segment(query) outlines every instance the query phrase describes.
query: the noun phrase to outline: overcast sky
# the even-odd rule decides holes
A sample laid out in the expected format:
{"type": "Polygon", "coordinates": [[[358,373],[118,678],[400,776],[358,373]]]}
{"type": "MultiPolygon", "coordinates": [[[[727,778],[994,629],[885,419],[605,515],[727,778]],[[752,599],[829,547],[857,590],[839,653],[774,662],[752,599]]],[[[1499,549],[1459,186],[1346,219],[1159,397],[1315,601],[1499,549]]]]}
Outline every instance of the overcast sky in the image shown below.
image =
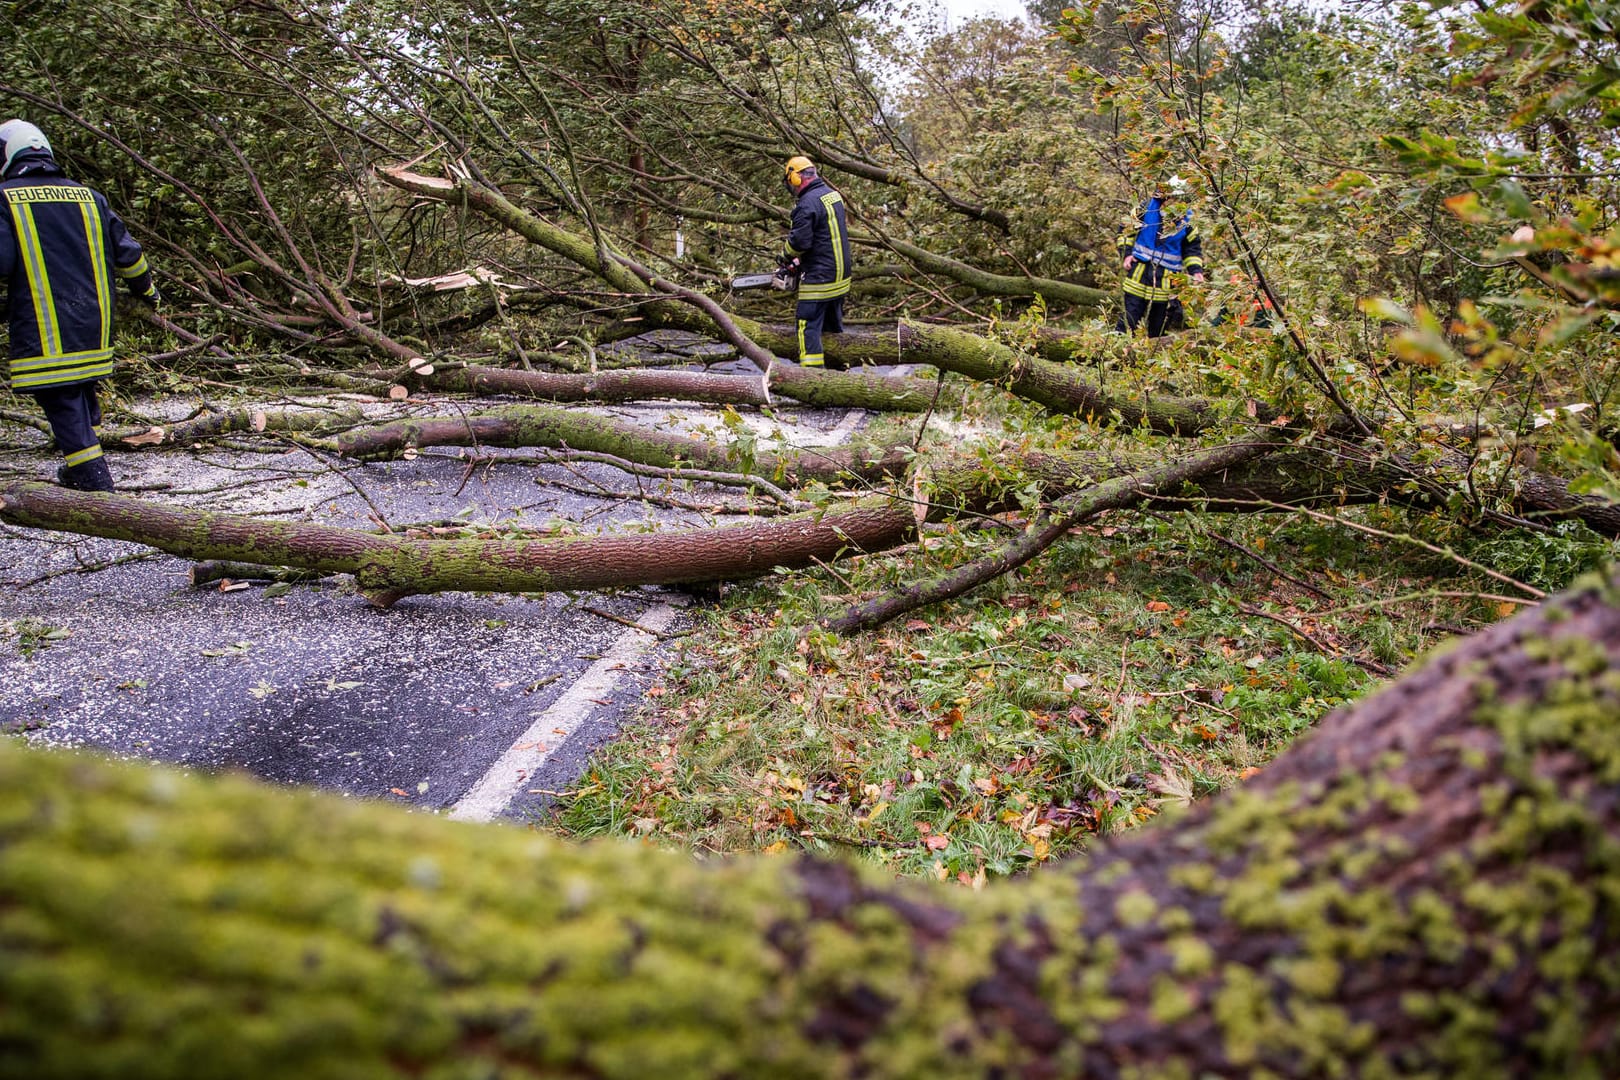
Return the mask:
{"type": "Polygon", "coordinates": [[[1022,0],[937,0],[946,10],[953,26],[972,17],[981,16],[997,16],[1005,18],[1024,17],[1025,11],[1022,0]]]}

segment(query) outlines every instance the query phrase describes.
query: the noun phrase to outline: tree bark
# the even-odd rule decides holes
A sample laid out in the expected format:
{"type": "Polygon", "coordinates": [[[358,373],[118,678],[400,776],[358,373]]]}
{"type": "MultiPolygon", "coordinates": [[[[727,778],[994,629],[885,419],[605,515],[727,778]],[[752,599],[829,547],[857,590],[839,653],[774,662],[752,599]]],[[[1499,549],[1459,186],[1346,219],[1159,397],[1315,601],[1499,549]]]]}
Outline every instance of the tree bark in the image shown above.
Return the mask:
{"type": "Polygon", "coordinates": [[[181,557],[353,574],[366,598],[384,608],[407,596],[442,591],[544,592],[645,584],[672,584],[733,579],[835,559],[847,552],[883,550],[908,540],[917,526],[910,512],[879,496],[821,514],[786,517],[767,522],[669,533],[526,540],[484,539],[427,540],[304,523],[275,521],[167,507],[114,494],[81,493],[35,482],[0,487],[0,522],[138,542],[181,557]]]}
{"type": "Polygon", "coordinates": [[[1085,312],[1095,312],[1119,303],[1119,293],[1043,277],[996,274],[957,260],[942,256],[897,238],[884,237],[881,243],[924,272],[936,274],[972,288],[981,295],[1015,298],[1028,298],[1040,295],[1052,306],[1071,306],[1085,312]]]}
{"type": "Polygon", "coordinates": [[[771,400],[765,375],[735,375],[685,371],[603,371],[587,374],[560,374],[523,371],[475,365],[455,366],[440,365],[431,376],[407,378],[426,389],[460,391],[476,394],[498,394],[560,402],[630,402],[663,399],[719,404],[770,405],[771,400]]]}
{"type": "Polygon", "coordinates": [[[1465,641],[1383,692],[1335,715],[1242,788],[1200,804],[1182,818],[1105,842],[1093,855],[978,891],[895,881],[879,871],[805,857],[704,861],[630,842],[570,846],[524,830],[462,824],[337,797],[275,791],[260,784],[0,746],[0,1073],[41,1078],[532,1076],[964,1076],[1427,1075],[1603,1076],[1620,1067],[1620,609],[1612,583],[1597,583],[1465,641]]]}
{"type": "Polygon", "coordinates": [[[215,412],[171,424],[119,430],[103,434],[102,441],[105,445],[122,450],[135,450],[189,445],[195,441],[233,434],[255,434],[267,431],[284,432],[307,432],[354,426],[364,422],[363,414],[355,407],[338,411],[315,409],[244,409],[215,412]]]}
{"type": "Polygon", "coordinates": [[[719,471],[748,473],[796,485],[816,480],[832,482],[855,480],[874,481],[903,472],[910,458],[903,448],[846,447],[818,448],[798,454],[777,454],[756,450],[748,457],[718,440],[658,429],[587,412],[538,406],[512,406],[465,416],[420,417],[344,432],[327,445],[347,457],[372,460],[394,457],[411,448],[437,445],[570,448],[611,454],[641,464],[665,467],[692,465],[719,471]]]}

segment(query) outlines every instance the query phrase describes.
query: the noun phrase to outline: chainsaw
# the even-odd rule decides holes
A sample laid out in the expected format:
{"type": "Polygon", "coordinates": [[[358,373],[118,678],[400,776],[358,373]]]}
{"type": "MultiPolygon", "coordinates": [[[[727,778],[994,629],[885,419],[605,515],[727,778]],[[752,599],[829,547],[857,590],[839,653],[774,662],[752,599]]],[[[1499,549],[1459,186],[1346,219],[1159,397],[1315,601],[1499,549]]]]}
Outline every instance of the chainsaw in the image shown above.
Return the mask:
{"type": "Polygon", "coordinates": [[[782,259],[774,272],[745,274],[733,278],[730,284],[731,290],[738,291],[764,288],[768,287],[778,291],[795,291],[799,286],[799,269],[798,260],[782,259]]]}

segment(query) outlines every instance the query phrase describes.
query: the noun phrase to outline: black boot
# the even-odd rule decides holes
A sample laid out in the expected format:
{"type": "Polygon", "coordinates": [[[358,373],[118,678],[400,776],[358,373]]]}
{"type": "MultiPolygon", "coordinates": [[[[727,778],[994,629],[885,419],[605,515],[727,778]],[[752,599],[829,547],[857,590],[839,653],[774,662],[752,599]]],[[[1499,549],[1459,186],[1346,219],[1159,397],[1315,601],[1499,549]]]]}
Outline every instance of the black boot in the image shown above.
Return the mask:
{"type": "Polygon", "coordinates": [[[57,482],[68,489],[91,492],[110,492],[115,490],[113,479],[105,458],[97,458],[72,467],[64,465],[59,467],[57,474],[57,482]]]}

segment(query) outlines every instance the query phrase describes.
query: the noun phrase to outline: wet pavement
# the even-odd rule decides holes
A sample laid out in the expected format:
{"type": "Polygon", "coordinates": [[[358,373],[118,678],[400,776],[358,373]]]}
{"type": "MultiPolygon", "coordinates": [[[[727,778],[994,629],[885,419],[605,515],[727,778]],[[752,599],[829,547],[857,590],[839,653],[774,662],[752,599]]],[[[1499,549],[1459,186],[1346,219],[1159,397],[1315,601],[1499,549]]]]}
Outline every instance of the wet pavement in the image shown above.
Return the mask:
{"type": "MultiPolygon", "coordinates": [[[[46,746],[91,748],[205,769],[243,769],[269,780],[388,800],[468,818],[521,817],[575,780],[589,756],[639,704],[692,618],[687,593],[639,587],[608,593],[524,596],[454,593],[410,597],[383,611],[360,599],[346,576],[273,589],[262,581],[227,591],[189,584],[190,563],[129,543],[0,527],[0,728],[46,746]],[[659,633],[640,632],[617,620],[644,621],[659,633]]],[[[414,460],[355,466],[292,449],[265,454],[205,449],[109,455],[121,487],[155,487],[143,497],[214,510],[373,528],[374,506],[393,525],[440,520],[549,524],[585,533],[624,527],[683,528],[714,519],[604,494],[636,489],[637,481],[605,465],[536,465],[527,451],[480,451],[495,458],[470,470],[457,449],[424,452],[414,460]]],[[[840,441],[859,422],[859,413],[782,411],[747,418],[763,436],[782,428],[791,443],[840,441]]],[[[598,410],[652,426],[689,428],[716,423],[713,411],[677,403],[598,410]]],[[[43,448],[4,457],[5,465],[49,475],[55,459],[43,448]]],[[[6,427],[0,438],[28,443],[30,435],[6,427]]],[[[682,489],[685,498],[715,497],[716,491],[682,489]]]]}

